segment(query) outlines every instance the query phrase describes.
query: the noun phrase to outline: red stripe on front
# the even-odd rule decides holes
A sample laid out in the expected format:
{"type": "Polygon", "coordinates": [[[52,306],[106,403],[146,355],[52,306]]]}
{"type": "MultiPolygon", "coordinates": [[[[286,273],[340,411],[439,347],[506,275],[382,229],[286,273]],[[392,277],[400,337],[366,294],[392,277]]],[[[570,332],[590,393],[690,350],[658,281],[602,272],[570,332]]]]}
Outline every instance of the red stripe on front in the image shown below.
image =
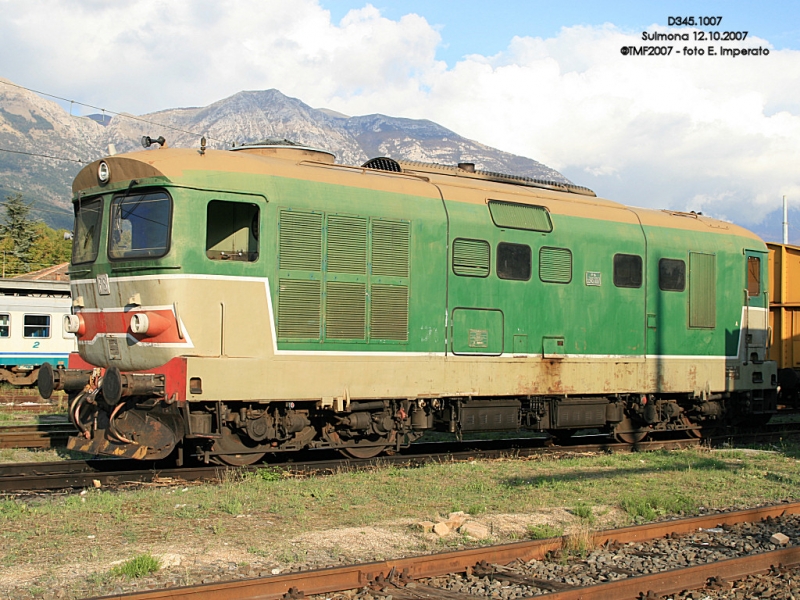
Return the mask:
{"type": "Polygon", "coordinates": [[[85,323],[85,331],[78,339],[83,342],[91,342],[99,334],[130,334],[139,341],[144,341],[150,343],[186,343],[179,335],[177,319],[172,309],[145,310],[89,312],[82,311],[78,313],[85,323]],[[168,328],[154,336],[133,333],[130,328],[131,319],[137,312],[162,318],[168,322],[168,328]]]}

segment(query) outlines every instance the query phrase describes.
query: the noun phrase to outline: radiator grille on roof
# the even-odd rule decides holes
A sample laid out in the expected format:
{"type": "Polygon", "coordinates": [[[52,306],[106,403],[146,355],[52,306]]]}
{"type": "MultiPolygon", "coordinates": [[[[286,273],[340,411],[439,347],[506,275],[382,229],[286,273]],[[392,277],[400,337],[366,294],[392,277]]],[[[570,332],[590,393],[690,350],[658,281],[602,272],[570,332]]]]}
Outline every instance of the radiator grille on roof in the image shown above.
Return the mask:
{"type": "Polygon", "coordinates": [[[373,158],[365,162],[361,167],[365,168],[393,172],[402,172],[402,168],[398,162],[388,157],[376,157],[378,158],[373,158]]]}

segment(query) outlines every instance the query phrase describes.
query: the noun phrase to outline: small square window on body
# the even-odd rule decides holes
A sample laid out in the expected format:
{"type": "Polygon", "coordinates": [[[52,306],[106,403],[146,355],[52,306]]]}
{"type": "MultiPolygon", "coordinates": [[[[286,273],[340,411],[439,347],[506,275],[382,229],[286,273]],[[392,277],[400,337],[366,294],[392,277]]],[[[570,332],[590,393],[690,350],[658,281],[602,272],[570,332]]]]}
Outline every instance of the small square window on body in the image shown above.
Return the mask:
{"type": "Polygon", "coordinates": [[[685,291],[686,281],[686,266],[684,260],[662,258],[659,262],[659,286],[662,291],[685,291]]]}
{"type": "Polygon", "coordinates": [[[496,270],[497,274],[500,279],[514,280],[529,280],[531,276],[531,267],[532,255],[530,246],[521,244],[503,243],[499,243],[497,247],[497,253],[496,270]]]}
{"type": "Polygon", "coordinates": [[[9,337],[10,333],[10,314],[0,314],[0,338],[4,338],[9,337]]]}
{"type": "Polygon", "coordinates": [[[643,263],[641,256],[628,254],[616,254],[614,257],[614,265],[613,276],[615,287],[634,288],[641,288],[642,284],[643,263]]]}

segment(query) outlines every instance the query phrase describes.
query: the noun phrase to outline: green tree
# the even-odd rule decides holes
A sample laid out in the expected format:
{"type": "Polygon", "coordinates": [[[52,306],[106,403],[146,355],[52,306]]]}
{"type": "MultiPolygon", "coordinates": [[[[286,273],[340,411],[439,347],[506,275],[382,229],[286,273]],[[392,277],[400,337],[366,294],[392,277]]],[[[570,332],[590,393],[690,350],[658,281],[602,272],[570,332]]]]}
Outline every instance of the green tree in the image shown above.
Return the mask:
{"type": "Polygon", "coordinates": [[[65,238],[67,231],[62,229],[54,230],[41,221],[29,218],[31,205],[25,203],[21,194],[16,194],[7,198],[6,202],[0,203],[5,209],[4,222],[0,224],[0,251],[2,255],[2,276],[6,277],[23,274],[70,261],[71,241],[65,238]]]}
{"type": "Polygon", "coordinates": [[[30,257],[32,270],[36,270],[70,261],[72,241],[64,238],[67,231],[63,229],[55,230],[42,222],[35,223],[36,236],[36,240],[31,249],[30,257]]]}
{"type": "MultiPolygon", "coordinates": [[[[5,211],[3,221],[0,225],[0,235],[4,242],[4,260],[9,253],[11,258],[16,259],[12,262],[15,271],[24,273],[31,271],[31,254],[32,248],[37,239],[36,223],[29,217],[31,205],[24,202],[22,194],[17,193],[7,197],[3,204],[5,211]],[[10,248],[6,248],[9,244],[10,248]]],[[[7,265],[6,270],[6,275],[11,274],[7,265]]]]}

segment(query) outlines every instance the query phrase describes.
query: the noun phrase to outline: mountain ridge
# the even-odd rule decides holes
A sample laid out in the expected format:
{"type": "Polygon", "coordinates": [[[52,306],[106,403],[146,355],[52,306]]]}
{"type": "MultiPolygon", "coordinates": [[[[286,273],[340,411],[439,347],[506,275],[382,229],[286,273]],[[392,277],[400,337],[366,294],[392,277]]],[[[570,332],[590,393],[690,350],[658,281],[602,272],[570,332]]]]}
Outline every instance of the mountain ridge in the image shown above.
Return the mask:
{"type": "Polygon", "coordinates": [[[141,136],[164,136],[172,147],[199,147],[200,136],[206,136],[209,147],[221,149],[271,138],[285,139],[334,152],[339,163],[358,165],[376,156],[453,165],[471,161],[479,169],[567,183],[572,183],[557,171],[532,159],[499,150],[464,137],[432,121],[376,114],[356,116],[347,116],[332,110],[314,108],[275,89],[241,91],[206,106],[169,108],[142,115],[115,114],[103,124],[104,115],[72,116],[56,103],[0,77],[0,150],[0,194],[0,201],[13,192],[21,192],[28,201],[35,201],[32,212],[52,226],[71,228],[71,182],[81,167],[106,155],[111,144],[118,153],[140,150],[141,136]]]}

